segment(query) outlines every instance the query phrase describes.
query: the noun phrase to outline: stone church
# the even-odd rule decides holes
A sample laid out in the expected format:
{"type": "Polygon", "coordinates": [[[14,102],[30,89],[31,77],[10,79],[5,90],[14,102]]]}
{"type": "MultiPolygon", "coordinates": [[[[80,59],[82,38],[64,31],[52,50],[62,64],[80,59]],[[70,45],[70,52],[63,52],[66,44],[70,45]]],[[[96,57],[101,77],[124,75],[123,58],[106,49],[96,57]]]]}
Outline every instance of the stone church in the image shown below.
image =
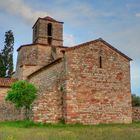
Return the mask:
{"type": "MultiPolygon", "coordinates": [[[[76,123],[88,124],[111,123],[132,123],[131,89],[130,76],[130,62],[132,59],[118,50],[101,38],[87,42],[71,47],[67,47],[63,46],[63,22],[58,21],[50,17],[46,17],[44,18],[39,18],[33,26],[33,43],[20,46],[18,49],[18,55],[16,69],[12,79],[6,79],[0,78],[0,89],[2,93],[0,95],[0,101],[2,101],[6,91],[15,80],[15,79],[22,80],[26,80],[34,84],[38,89],[38,96],[32,106],[32,115],[31,119],[35,122],[52,123],[58,122],[62,120],[67,124],[76,123]]],[[[16,117],[21,118],[17,111],[7,119],[16,119],[16,117]],[[14,118],[14,114],[18,114],[14,118]]],[[[0,114],[0,120],[2,117],[0,114]]]]}

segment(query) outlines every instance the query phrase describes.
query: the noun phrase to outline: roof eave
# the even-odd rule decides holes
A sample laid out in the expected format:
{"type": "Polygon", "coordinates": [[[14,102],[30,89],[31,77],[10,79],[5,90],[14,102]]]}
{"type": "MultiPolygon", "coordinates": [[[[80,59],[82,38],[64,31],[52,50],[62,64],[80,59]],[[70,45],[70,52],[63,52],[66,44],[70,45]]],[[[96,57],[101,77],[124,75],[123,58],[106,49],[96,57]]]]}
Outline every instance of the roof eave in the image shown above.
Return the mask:
{"type": "Polygon", "coordinates": [[[64,22],[54,20],[54,21],[50,19],[46,19],[39,17],[32,27],[33,29],[34,27],[38,21],[38,20],[42,19],[40,20],[47,20],[47,21],[59,23],[64,24],[64,22]]]}
{"type": "Polygon", "coordinates": [[[117,49],[107,42],[101,38],[98,39],[94,40],[84,43],[78,45],[68,48],[61,50],[61,52],[64,51],[62,52],[66,51],[65,52],[76,49],[85,45],[98,42],[99,41],[100,41],[107,45],[107,46],[115,51],[125,58],[130,61],[134,60],[132,59],[117,49]]]}

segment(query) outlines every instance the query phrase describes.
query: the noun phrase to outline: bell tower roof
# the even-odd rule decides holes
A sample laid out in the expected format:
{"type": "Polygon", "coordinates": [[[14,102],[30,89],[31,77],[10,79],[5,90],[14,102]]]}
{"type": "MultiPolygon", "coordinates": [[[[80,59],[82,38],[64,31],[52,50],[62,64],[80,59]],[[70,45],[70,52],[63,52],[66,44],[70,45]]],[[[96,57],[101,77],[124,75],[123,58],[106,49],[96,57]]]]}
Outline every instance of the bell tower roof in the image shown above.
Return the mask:
{"type": "Polygon", "coordinates": [[[40,19],[43,20],[50,21],[51,22],[62,23],[63,24],[65,22],[58,21],[53,18],[49,16],[47,16],[43,18],[39,17],[35,23],[32,28],[34,28],[34,27],[36,24],[40,19]]]}
{"type": "Polygon", "coordinates": [[[55,22],[57,22],[55,19],[49,16],[44,17],[43,19],[55,22]]]}

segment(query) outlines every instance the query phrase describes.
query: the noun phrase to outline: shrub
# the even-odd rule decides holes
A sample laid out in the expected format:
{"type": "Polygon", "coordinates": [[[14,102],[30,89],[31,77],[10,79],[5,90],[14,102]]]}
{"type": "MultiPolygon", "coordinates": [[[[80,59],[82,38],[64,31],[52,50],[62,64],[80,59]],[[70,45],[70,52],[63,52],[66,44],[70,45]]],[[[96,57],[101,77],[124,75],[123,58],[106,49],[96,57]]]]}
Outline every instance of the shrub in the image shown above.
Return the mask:
{"type": "Polygon", "coordinates": [[[136,107],[140,106],[140,97],[134,94],[132,94],[132,106],[134,107],[136,107]]]}
{"type": "Polygon", "coordinates": [[[32,84],[26,81],[20,80],[22,81],[18,81],[12,84],[11,88],[8,92],[6,99],[7,100],[12,101],[10,102],[14,103],[17,108],[24,107],[26,111],[25,112],[26,119],[28,119],[28,113],[27,113],[30,108],[32,103],[36,98],[37,94],[37,90],[35,86],[32,84]]]}

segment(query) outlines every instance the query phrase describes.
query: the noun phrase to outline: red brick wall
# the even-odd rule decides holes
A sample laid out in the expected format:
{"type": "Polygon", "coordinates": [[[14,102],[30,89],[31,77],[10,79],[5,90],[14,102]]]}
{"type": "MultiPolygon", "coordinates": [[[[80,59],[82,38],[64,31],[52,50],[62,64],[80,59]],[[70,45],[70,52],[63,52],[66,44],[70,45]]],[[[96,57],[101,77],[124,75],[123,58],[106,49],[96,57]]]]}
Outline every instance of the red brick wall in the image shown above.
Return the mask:
{"type": "Polygon", "coordinates": [[[133,107],[132,110],[132,117],[133,121],[140,121],[140,107],[133,107]]]}
{"type": "Polygon", "coordinates": [[[38,97],[36,101],[34,102],[33,107],[33,121],[38,122],[50,123],[54,123],[58,122],[62,119],[63,113],[62,108],[63,110],[63,102],[62,97],[63,99],[62,90],[62,81],[61,81],[63,73],[63,63],[61,62],[57,62],[59,63],[55,63],[55,64],[45,68],[40,72],[30,77],[29,81],[34,84],[35,84],[38,89],[38,97]]]}
{"type": "Polygon", "coordinates": [[[5,87],[0,87],[0,121],[5,121],[10,120],[8,121],[17,120],[23,120],[25,118],[24,114],[25,114],[23,109],[16,109],[14,105],[12,103],[5,101],[5,98],[7,94],[7,91],[10,89],[5,87]]]}
{"type": "Polygon", "coordinates": [[[82,123],[87,124],[110,123],[130,123],[132,120],[131,96],[130,83],[130,65],[128,60],[122,56],[100,42],[95,43],[81,47],[77,49],[72,50],[65,53],[65,57],[66,61],[65,60],[66,70],[66,93],[65,100],[66,98],[65,113],[66,111],[65,117],[66,123],[82,123]],[[99,57],[102,56],[102,67],[104,68],[99,68],[99,57]]]}

